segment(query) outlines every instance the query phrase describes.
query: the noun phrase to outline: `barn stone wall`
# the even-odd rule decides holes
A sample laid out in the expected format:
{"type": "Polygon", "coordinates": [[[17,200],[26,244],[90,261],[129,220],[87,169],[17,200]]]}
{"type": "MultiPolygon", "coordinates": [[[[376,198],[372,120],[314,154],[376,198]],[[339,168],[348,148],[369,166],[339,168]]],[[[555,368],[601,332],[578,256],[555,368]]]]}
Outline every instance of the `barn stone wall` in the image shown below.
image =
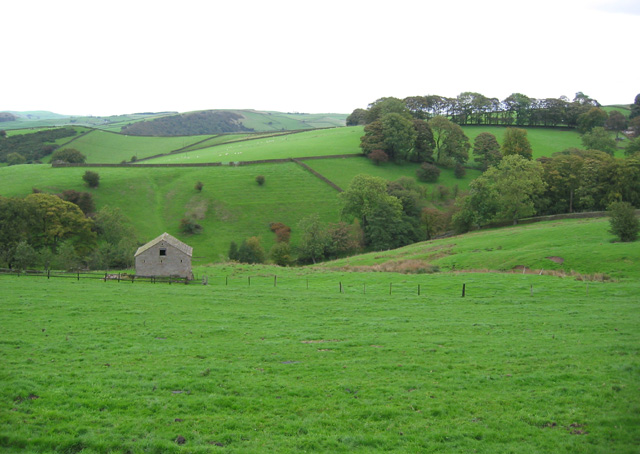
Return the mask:
{"type": "Polygon", "coordinates": [[[161,241],[135,257],[136,274],[140,276],[178,276],[191,279],[193,278],[191,264],[191,257],[187,254],[165,241],[161,241]],[[161,255],[161,251],[164,251],[164,255],[161,255]]]}

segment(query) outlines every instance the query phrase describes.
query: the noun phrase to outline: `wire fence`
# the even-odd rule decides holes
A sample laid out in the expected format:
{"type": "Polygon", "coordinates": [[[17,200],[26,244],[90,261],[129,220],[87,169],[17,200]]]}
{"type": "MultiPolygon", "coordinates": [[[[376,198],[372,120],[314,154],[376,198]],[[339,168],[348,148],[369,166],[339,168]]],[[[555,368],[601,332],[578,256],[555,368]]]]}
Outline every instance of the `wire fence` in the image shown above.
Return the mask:
{"type": "MultiPolygon", "coordinates": [[[[498,280],[479,283],[462,279],[447,284],[445,288],[429,279],[422,279],[416,275],[409,279],[404,276],[386,280],[376,279],[366,280],[358,277],[321,275],[303,276],[279,276],[275,274],[245,275],[204,275],[190,279],[178,276],[144,276],[122,272],[31,270],[22,270],[0,269],[0,275],[9,275],[19,279],[34,277],[50,279],[60,278],[74,280],[89,280],[131,284],[138,283],[157,284],[155,283],[174,284],[204,285],[223,291],[242,290],[246,291],[265,292],[273,289],[295,293],[309,291],[325,294],[406,296],[423,297],[446,294],[455,297],[489,298],[507,292],[512,295],[528,296],[543,295],[552,290],[541,282],[534,284],[531,280],[502,282],[498,280]]],[[[583,292],[588,297],[590,290],[589,281],[585,281],[583,292]]],[[[571,291],[578,290],[574,283],[571,291]]]]}
{"type": "Polygon", "coordinates": [[[67,271],[45,270],[24,270],[0,269],[0,275],[11,275],[19,277],[44,277],[48,279],[55,278],[63,278],[79,280],[84,279],[100,280],[105,281],[127,282],[168,283],[168,284],[179,283],[185,284],[189,283],[189,279],[179,276],[143,276],[126,273],[99,272],[93,271],[67,271]]]}

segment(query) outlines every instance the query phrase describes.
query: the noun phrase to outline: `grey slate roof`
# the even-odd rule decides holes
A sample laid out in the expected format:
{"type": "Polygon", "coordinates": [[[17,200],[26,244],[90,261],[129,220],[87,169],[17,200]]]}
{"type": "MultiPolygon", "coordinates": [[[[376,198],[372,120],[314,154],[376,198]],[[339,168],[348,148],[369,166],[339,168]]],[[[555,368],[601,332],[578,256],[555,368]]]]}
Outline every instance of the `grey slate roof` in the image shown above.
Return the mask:
{"type": "Polygon", "coordinates": [[[192,255],[193,248],[177,239],[166,232],[142,246],[136,251],[135,256],[137,256],[158,243],[164,241],[179,250],[185,253],[190,256],[192,255]]]}

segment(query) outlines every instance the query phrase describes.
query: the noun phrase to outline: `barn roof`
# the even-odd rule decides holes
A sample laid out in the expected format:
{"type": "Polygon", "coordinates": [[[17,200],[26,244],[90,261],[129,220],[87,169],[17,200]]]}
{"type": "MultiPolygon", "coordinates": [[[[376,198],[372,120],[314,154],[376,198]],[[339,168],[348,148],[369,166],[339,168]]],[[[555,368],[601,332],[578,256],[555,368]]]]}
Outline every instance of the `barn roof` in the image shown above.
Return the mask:
{"type": "Polygon", "coordinates": [[[137,256],[155,245],[159,242],[164,241],[179,250],[185,253],[190,256],[192,255],[193,248],[177,239],[166,232],[142,246],[137,249],[135,256],[137,256]]]}

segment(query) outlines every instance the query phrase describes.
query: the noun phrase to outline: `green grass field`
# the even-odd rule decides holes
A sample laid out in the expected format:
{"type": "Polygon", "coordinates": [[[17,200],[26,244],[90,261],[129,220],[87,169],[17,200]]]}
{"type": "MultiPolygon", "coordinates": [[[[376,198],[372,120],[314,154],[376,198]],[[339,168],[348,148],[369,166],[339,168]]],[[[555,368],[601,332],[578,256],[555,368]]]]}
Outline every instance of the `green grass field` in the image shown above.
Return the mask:
{"type": "Polygon", "coordinates": [[[226,144],[216,146],[168,156],[164,156],[146,161],[148,163],[162,164],[169,163],[175,164],[184,163],[226,162],[261,160],[266,159],[283,159],[294,157],[322,156],[344,154],[357,154],[362,152],[359,146],[363,127],[345,127],[310,131],[226,144]]]}
{"type": "Polygon", "coordinates": [[[0,196],[21,196],[31,193],[34,187],[49,193],[58,193],[68,189],[91,192],[99,210],[104,205],[119,207],[130,220],[137,233],[137,240],[143,244],[166,231],[193,246],[195,250],[195,263],[207,263],[225,259],[231,240],[239,243],[251,236],[260,236],[267,252],[276,239],[269,229],[270,222],[281,222],[293,228],[292,243],[296,244],[299,237],[295,227],[301,218],[316,212],[326,222],[337,222],[340,210],[336,191],[294,163],[236,167],[176,168],[106,168],[94,169],[100,174],[100,186],[95,189],[86,188],[82,179],[85,168],[52,168],[46,165],[26,165],[0,168],[0,196]],[[185,236],[179,233],[179,221],[186,216],[194,217],[205,228],[201,235],[185,236]],[[266,179],[264,186],[258,186],[254,178],[261,173],[266,179]],[[199,180],[205,185],[200,194],[193,188],[199,180]]]}
{"type": "MultiPolygon", "coordinates": [[[[527,130],[527,138],[531,145],[533,153],[533,159],[545,156],[551,156],[553,153],[562,151],[568,148],[583,148],[580,136],[575,130],[567,130],[548,128],[526,128],[521,128],[527,130]]],[[[464,126],[463,130],[469,138],[473,149],[473,142],[476,136],[483,132],[488,132],[496,136],[499,143],[502,144],[504,135],[507,128],[503,127],[479,126],[464,126]]],[[[470,150],[470,163],[473,162],[473,156],[470,150]]]]}
{"type": "Polygon", "coordinates": [[[371,452],[588,453],[635,452],[640,441],[639,281],[620,283],[591,283],[586,294],[584,281],[537,275],[445,274],[411,276],[383,273],[341,273],[282,268],[217,266],[199,269],[208,275],[210,285],[174,285],[0,276],[4,296],[0,316],[0,381],[0,445],[6,453],[156,453],[371,452]],[[466,284],[466,298],[461,298],[461,285],[466,284]]]}
{"type": "Polygon", "coordinates": [[[163,153],[168,153],[174,150],[179,149],[212,136],[205,135],[201,136],[175,137],[146,137],[130,136],[97,130],[93,130],[69,144],[68,148],[75,148],[87,157],[86,163],[119,163],[123,161],[130,161],[134,155],[139,159],[163,153]]]}
{"type": "MultiPolygon", "coordinates": [[[[347,189],[354,176],[361,174],[381,177],[390,181],[403,177],[416,178],[416,171],[421,165],[414,163],[404,163],[400,165],[390,162],[379,165],[375,165],[368,159],[364,157],[356,158],[339,158],[305,161],[305,163],[343,189],[347,189]]],[[[450,190],[450,195],[453,195],[453,188],[457,185],[460,191],[467,189],[470,181],[480,175],[480,171],[472,169],[467,169],[467,173],[464,178],[460,179],[455,178],[453,169],[442,168],[440,176],[436,183],[418,183],[427,188],[429,193],[433,193],[433,188],[439,185],[447,186],[450,190]]]]}

